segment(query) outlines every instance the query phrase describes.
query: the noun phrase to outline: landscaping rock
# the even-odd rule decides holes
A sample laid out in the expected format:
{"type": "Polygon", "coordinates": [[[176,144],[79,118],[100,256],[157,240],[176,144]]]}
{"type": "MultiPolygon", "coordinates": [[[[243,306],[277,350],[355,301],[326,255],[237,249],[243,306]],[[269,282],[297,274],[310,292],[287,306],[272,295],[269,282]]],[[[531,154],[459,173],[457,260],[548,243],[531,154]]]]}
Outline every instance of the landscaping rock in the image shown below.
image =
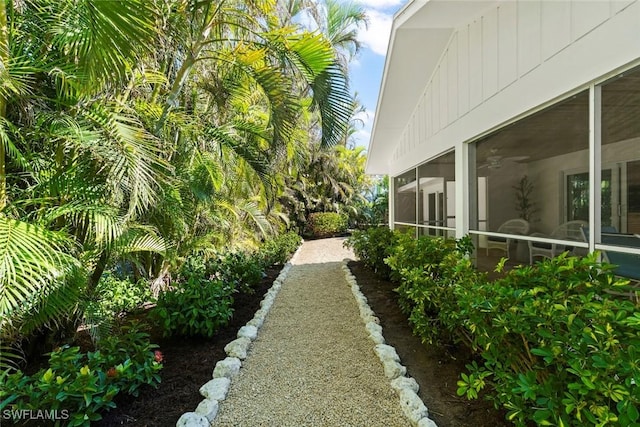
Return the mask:
{"type": "Polygon", "coordinates": [[[391,385],[393,389],[400,393],[402,389],[408,389],[414,392],[414,393],[418,393],[419,389],[419,385],[414,378],[403,377],[399,377],[391,381],[391,385]]]}
{"type": "Polygon", "coordinates": [[[261,319],[263,322],[268,312],[269,311],[263,308],[262,308],[258,310],[257,310],[255,314],[254,315],[254,319],[261,319]]]}
{"type": "Polygon", "coordinates": [[[256,328],[257,329],[261,328],[261,327],[264,323],[264,317],[256,318],[255,316],[253,319],[248,322],[247,321],[247,326],[252,326],[256,328]]]}
{"type": "Polygon", "coordinates": [[[363,294],[359,293],[360,294],[356,295],[356,299],[359,306],[368,307],[368,303],[366,298],[363,294]]]}
{"type": "Polygon", "coordinates": [[[275,298],[273,294],[271,295],[267,295],[260,303],[260,307],[264,310],[268,312],[268,311],[271,307],[273,303],[275,298]]]}
{"type": "Polygon", "coordinates": [[[418,422],[417,427],[438,427],[436,423],[432,420],[428,418],[423,418],[418,422]]]}
{"type": "Polygon", "coordinates": [[[251,343],[251,340],[245,337],[242,337],[232,341],[224,347],[224,349],[228,356],[237,358],[242,360],[246,359],[247,355],[248,348],[251,343]]]}
{"type": "Polygon", "coordinates": [[[364,324],[370,323],[379,324],[380,322],[379,318],[372,314],[369,314],[365,315],[361,315],[362,320],[366,323],[364,324]]]}
{"type": "Polygon", "coordinates": [[[424,418],[428,417],[428,409],[416,393],[407,389],[402,389],[400,393],[400,404],[405,415],[413,425],[417,425],[424,418]]]}
{"type": "Polygon", "coordinates": [[[231,378],[238,374],[242,364],[238,358],[232,357],[228,357],[223,360],[219,361],[216,365],[213,372],[213,378],[223,378],[221,377],[231,378]]]}
{"type": "Polygon", "coordinates": [[[404,376],[407,372],[406,368],[398,362],[394,360],[388,359],[384,359],[386,360],[382,360],[383,367],[384,369],[385,375],[388,379],[392,380],[400,376],[404,376]]]}
{"type": "Polygon", "coordinates": [[[373,332],[369,334],[369,338],[372,340],[374,344],[378,345],[379,344],[385,344],[385,340],[382,334],[382,333],[377,332],[373,332]]]}
{"type": "Polygon", "coordinates": [[[202,400],[196,409],[195,413],[204,416],[210,423],[216,418],[219,408],[219,402],[216,400],[206,399],[202,400]]]}
{"type": "Polygon", "coordinates": [[[204,416],[200,414],[193,412],[187,412],[182,415],[179,419],[176,424],[177,427],[210,427],[210,421],[204,416]]]}
{"type": "Polygon", "coordinates": [[[249,325],[240,328],[237,334],[237,338],[245,337],[253,341],[257,338],[258,331],[257,327],[249,325]]]}
{"type": "Polygon", "coordinates": [[[360,307],[360,316],[366,323],[366,319],[373,318],[375,317],[375,314],[368,305],[366,305],[360,307]]]}
{"type": "MultiPolygon", "coordinates": [[[[373,349],[381,360],[392,360],[400,363],[400,359],[394,347],[384,344],[374,346],[376,347],[373,349]]],[[[369,323],[366,328],[369,329],[369,323]]],[[[375,325],[378,326],[380,325],[375,325]]]]}
{"type": "Polygon", "coordinates": [[[202,386],[199,391],[201,395],[207,399],[221,401],[225,399],[229,389],[231,381],[230,379],[225,377],[217,378],[211,380],[202,386]]]}
{"type": "MultiPolygon", "coordinates": [[[[382,328],[379,324],[372,322],[370,322],[365,325],[366,329],[369,333],[370,334],[377,334],[381,335],[382,333],[382,328]]],[[[376,349],[376,353],[378,354],[378,352],[376,349]]]]}

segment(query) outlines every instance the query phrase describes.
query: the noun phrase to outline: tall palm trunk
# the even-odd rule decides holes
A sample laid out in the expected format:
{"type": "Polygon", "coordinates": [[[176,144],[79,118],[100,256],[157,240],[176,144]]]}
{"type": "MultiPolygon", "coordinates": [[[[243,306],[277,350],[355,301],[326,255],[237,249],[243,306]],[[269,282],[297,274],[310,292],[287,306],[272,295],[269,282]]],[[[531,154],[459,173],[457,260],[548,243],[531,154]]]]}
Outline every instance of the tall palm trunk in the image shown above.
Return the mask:
{"type": "Polygon", "coordinates": [[[224,2],[220,2],[212,16],[203,26],[191,48],[190,52],[178,71],[169,92],[161,115],[156,125],[156,135],[160,134],[168,115],[172,108],[178,106],[178,98],[194,66],[198,60],[202,51],[207,43],[208,39],[216,24],[218,24],[216,15],[224,2]]]}

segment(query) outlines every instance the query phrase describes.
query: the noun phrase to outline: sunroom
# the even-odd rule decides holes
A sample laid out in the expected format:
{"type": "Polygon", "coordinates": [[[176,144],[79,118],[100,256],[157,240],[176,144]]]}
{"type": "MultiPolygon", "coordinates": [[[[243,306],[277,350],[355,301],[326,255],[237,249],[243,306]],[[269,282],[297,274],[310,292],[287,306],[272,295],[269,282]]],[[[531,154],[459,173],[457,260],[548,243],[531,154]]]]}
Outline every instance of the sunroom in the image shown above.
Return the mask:
{"type": "Polygon", "coordinates": [[[474,236],[478,267],[490,269],[501,256],[508,256],[511,263],[530,263],[568,251],[579,256],[598,249],[617,267],[617,274],[640,280],[640,4],[636,1],[472,1],[429,0],[411,2],[395,16],[367,165],[369,174],[390,174],[390,226],[420,235],[474,236]]]}

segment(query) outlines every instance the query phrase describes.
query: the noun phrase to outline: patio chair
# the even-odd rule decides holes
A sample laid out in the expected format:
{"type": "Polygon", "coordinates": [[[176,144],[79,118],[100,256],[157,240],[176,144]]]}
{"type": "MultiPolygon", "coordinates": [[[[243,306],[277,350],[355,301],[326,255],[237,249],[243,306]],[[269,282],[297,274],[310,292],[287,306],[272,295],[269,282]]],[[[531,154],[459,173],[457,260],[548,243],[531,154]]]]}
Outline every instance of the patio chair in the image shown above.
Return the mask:
{"type": "MultiPolygon", "coordinates": [[[[616,275],[628,278],[636,281],[640,281],[640,255],[611,251],[602,251],[602,254],[606,261],[617,267],[613,270],[616,275]]],[[[604,226],[601,229],[601,242],[608,245],[640,248],[640,235],[634,234],[626,234],[618,233],[614,227],[604,226]]],[[[589,231],[587,227],[580,229],[587,241],[589,237],[589,231]]]]}
{"type": "MultiPolygon", "coordinates": [[[[539,237],[543,237],[561,240],[580,241],[585,241],[583,233],[583,228],[588,226],[587,221],[575,220],[564,223],[555,228],[549,236],[539,233],[534,233],[530,236],[539,237]]],[[[552,258],[567,250],[567,246],[563,244],[549,243],[533,241],[528,241],[530,265],[533,265],[533,258],[537,256],[539,257],[552,258]]]]}
{"type": "MultiPolygon", "coordinates": [[[[530,227],[529,222],[523,219],[512,219],[505,222],[498,228],[497,232],[507,234],[524,235],[528,234],[530,227]]],[[[509,256],[509,249],[511,242],[515,239],[507,237],[502,237],[488,236],[486,252],[487,256],[489,255],[489,249],[500,249],[506,252],[508,258],[509,256]]]]}

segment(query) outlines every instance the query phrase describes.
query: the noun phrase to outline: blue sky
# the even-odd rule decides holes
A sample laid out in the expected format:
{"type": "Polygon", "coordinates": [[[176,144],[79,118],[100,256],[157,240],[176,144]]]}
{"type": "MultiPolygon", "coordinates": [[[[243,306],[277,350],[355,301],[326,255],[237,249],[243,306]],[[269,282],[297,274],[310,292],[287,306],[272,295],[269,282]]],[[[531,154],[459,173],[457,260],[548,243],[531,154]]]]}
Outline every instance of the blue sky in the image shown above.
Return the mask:
{"type": "Polygon", "coordinates": [[[370,23],[366,29],[360,28],[358,38],[362,45],[362,50],[352,63],[350,68],[351,88],[357,92],[361,103],[365,106],[366,112],[358,117],[366,124],[354,137],[356,145],[368,146],[375,114],[376,104],[382,76],[393,14],[403,6],[409,0],[354,0],[364,6],[370,23]]]}

